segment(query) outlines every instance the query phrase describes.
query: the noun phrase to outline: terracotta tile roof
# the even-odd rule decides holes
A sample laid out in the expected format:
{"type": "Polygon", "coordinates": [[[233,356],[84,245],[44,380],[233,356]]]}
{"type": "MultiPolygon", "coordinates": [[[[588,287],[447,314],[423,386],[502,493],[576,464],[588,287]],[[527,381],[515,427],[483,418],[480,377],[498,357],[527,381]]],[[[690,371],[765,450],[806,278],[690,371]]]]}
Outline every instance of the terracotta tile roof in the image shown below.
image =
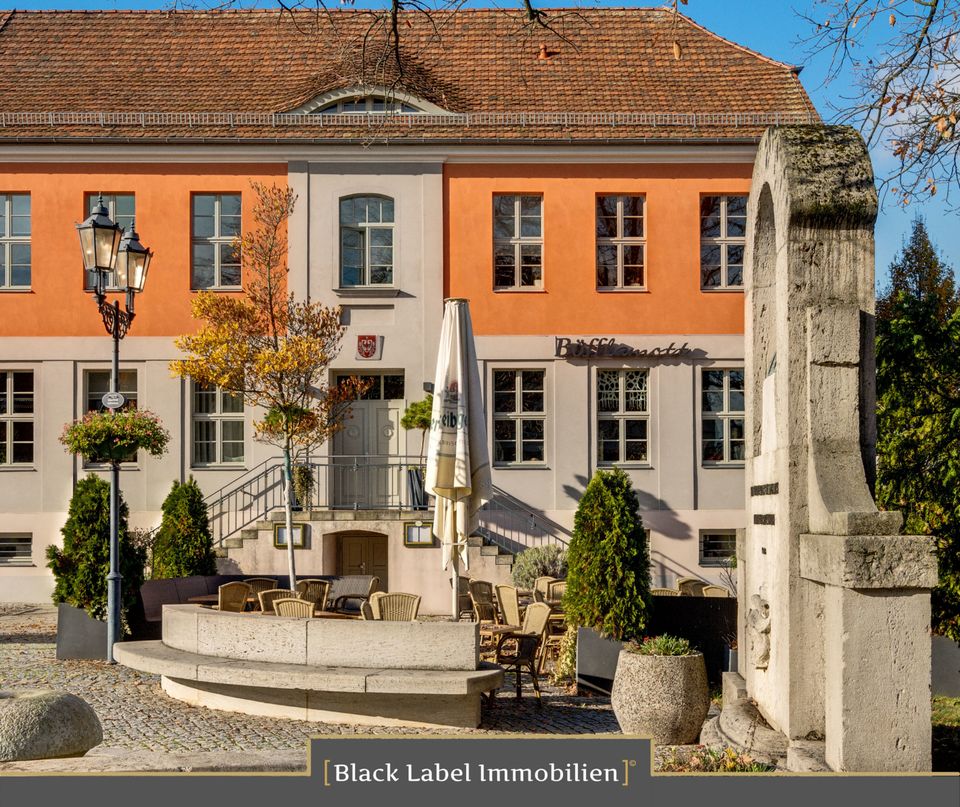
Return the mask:
{"type": "Polygon", "coordinates": [[[664,9],[613,9],[554,12],[560,38],[539,29],[524,29],[518,12],[488,9],[436,15],[436,29],[421,15],[409,14],[402,30],[402,72],[384,45],[383,31],[374,31],[364,52],[361,43],[373,17],[366,11],[282,14],[276,11],[216,12],[0,12],[0,57],[8,68],[0,73],[0,139],[189,139],[256,140],[519,140],[748,139],[758,137],[768,123],[819,120],[795,69],[727,41],[664,9]],[[391,87],[422,98],[460,116],[372,116],[362,123],[341,116],[284,116],[323,92],[358,85],[391,87]]]}

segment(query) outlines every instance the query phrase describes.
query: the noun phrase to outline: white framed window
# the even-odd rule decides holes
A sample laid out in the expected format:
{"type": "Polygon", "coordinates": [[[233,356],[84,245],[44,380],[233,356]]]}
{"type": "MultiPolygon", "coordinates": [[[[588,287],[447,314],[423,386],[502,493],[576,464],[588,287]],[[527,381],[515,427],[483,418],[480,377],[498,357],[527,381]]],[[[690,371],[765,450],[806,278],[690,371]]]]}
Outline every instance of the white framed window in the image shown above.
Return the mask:
{"type": "Polygon", "coordinates": [[[342,98],[328,104],[316,111],[320,114],[343,114],[400,113],[414,113],[422,111],[406,102],[379,95],[367,95],[342,98]]]}
{"type": "Polygon", "coordinates": [[[0,370],[0,466],[32,465],[35,457],[35,398],[34,375],[33,371],[0,370]]]}
{"type": "Polygon", "coordinates": [[[192,466],[243,464],[245,457],[244,405],[242,397],[225,391],[219,388],[193,382],[191,386],[192,454],[192,466]]]}
{"type": "Polygon", "coordinates": [[[597,432],[597,455],[598,465],[610,465],[624,463],[645,464],[649,462],[649,371],[644,369],[607,370],[598,368],[596,376],[597,432]]]}
{"type": "MultiPolygon", "coordinates": [[[[110,391],[111,370],[86,370],[84,379],[85,399],[85,412],[98,412],[107,410],[102,401],[103,395],[110,391]]],[[[138,374],[135,370],[120,370],[118,378],[118,391],[124,395],[125,402],[121,409],[138,408],[138,374]]],[[[139,457],[134,452],[122,460],[126,463],[135,463],[139,457]]],[[[85,462],[85,467],[97,466],[101,464],[85,462]]]]}
{"type": "Polygon", "coordinates": [[[0,566],[28,566],[33,565],[32,558],[32,544],[33,538],[32,533],[0,533],[0,566]]]}
{"type": "Polygon", "coordinates": [[[546,406],[545,397],[545,369],[494,369],[492,373],[493,407],[493,460],[495,465],[543,464],[546,460],[545,447],[546,406]]]}
{"type": "Polygon", "coordinates": [[[191,288],[195,290],[204,289],[218,289],[237,290],[242,286],[240,250],[237,241],[241,234],[241,193],[208,194],[196,193],[191,198],[192,215],[191,288]]]}
{"type": "Polygon", "coordinates": [[[29,289],[31,285],[31,198],[29,193],[0,193],[0,289],[29,289]]]}
{"type": "Polygon", "coordinates": [[[645,197],[641,195],[598,195],[596,199],[597,277],[597,290],[644,289],[646,284],[645,271],[645,197]]]}
{"type": "MultiPolygon", "coordinates": [[[[122,227],[124,232],[133,225],[135,216],[135,195],[131,193],[117,193],[87,192],[85,196],[85,205],[86,215],[90,215],[96,207],[101,196],[108,211],[109,218],[122,227]]],[[[85,282],[85,290],[89,291],[94,289],[96,285],[95,273],[88,271],[85,282]]],[[[116,287],[115,273],[111,272],[108,277],[106,290],[114,291],[121,290],[116,287]]]]}
{"type": "Polygon", "coordinates": [[[703,567],[725,567],[729,566],[736,553],[736,529],[713,529],[711,530],[701,530],[699,534],[699,565],[703,567]]]}
{"type": "Polygon", "coordinates": [[[701,256],[700,260],[701,278],[701,289],[708,290],[743,289],[743,263],[745,243],[747,195],[734,195],[714,196],[701,196],[700,205],[701,256]]]}
{"type": "Polygon", "coordinates": [[[730,369],[703,368],[701,378],[701,440],[702,448],[701,457],[704,465],[741,464],[745,461],[745,425],[744,372],[742,368],[730,369]]]}
{"type": "Polygon", "coordinates": [[[493,199],[494,261],[494,287],[498,290],[524,290],[541,289],[543,285],[543,230],[542,213],[543,197],[538,195],[495,194],[493,199]]]}
{"type": "Polygon", "coordinates": [[[340,288],[375,287],[388,287],[394,285],[394,229],[395,219],[394,200],[390,197],[375,195],[342,197],[339,204],[340,224],[340,288]]]}

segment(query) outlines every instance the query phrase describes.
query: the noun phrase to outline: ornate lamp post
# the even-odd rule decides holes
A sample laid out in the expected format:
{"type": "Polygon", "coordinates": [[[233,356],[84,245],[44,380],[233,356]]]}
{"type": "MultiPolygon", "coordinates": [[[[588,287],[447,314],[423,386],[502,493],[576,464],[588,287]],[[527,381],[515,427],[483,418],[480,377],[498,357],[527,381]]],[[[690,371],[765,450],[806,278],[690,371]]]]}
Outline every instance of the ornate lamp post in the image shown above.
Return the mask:
{"type": "MultiPolygon", "coordinates": [[[[113,337],[113,355],[110,390],[102,399],[104,406],[113,411],[120,409],[126,401],[119,391],[119,344],[128,331],[134,318],[134,297],[143,290],[152,253],[142,245],[132,223],[126,232],[109,218],[101,196],[89,218],[77,226],[83,258],[85,279],[93,278],[92,292],[107,332],[113,337]],[[126,293],[125,310],[121,310],[119,299],[106,300],[109,291],[126,293]]],[[[121,620],[121,576],[119,570],[119,460],[113,459],[111,464],[110,509],[110,532],[107,622],[107,660],[113,664],[113,645],[120,638],[121,620]]]]}

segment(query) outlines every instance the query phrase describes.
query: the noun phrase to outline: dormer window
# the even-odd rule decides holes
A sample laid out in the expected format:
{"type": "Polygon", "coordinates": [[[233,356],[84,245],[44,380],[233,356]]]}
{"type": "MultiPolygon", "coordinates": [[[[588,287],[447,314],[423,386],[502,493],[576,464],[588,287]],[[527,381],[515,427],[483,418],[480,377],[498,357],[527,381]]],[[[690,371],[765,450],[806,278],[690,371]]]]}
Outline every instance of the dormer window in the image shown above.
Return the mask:
{"type": "Polygon", "coordinates": [[[367,96],[341,99],[326,105],[316,112],[320,114],[359,114],[382,113],[416,113],[422,111],[407,103],[393,99],[388,99],[382,96],[367,96]]]}
{"type": "Polygon", "coordinates": [[[418,114],[447,115],[451,112],[426,100],[394,88],[365,85],[355,85],[336,89],[314,97],[299,107],[287,111],[293,114],[315,114],[330,115],[353,114],[418,114]]]}

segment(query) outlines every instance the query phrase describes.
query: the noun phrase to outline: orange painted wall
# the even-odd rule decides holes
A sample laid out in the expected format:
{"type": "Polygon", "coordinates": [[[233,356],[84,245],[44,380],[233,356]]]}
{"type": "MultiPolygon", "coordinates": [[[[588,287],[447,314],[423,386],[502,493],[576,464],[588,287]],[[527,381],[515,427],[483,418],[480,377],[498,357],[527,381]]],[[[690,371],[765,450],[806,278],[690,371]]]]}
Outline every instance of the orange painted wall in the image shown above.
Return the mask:
{"type": "Polygon", "coordinates": [[[743,294],[738,292],[701,292],[699,274],[699,197],[706,194],[743,194],[749,190],[753,164],[613,165],[491,165],[447,164],[444,174],[445,214],[445,294],[469,298],[475,332],[486,335],[625,334],[734,334],[743,332],[743,294]],[[646,194],[647,292],[597,292],[595,276],[595,197],[599,194],[646,194]],[[493,292],[493,197],[494,193],[543,194],[543,292],[493,292]]]}
{"type": "Polygon", "coordinates": [[[32,289],[28,292],[0,292],[0,336],[102,336],[104,332],[100,316],[88,293],[84,292],[79,240],[73,225],[88,217],[84,199],[87,192],[136,193],[136,226],[142,242],[155,252],[145,290],[137,299],[136,317],[131,336],[171,336],[192,331],[190,277],[191,192],[240,192],[242,196],[242,225],[245,230],[251,225],[254,197],[249,180],[286,186],[287,164],[235,165],[207,164],[171,165],[73,164],[0,164],[0,192],[30,192],[31,200],[32,289]]]}

